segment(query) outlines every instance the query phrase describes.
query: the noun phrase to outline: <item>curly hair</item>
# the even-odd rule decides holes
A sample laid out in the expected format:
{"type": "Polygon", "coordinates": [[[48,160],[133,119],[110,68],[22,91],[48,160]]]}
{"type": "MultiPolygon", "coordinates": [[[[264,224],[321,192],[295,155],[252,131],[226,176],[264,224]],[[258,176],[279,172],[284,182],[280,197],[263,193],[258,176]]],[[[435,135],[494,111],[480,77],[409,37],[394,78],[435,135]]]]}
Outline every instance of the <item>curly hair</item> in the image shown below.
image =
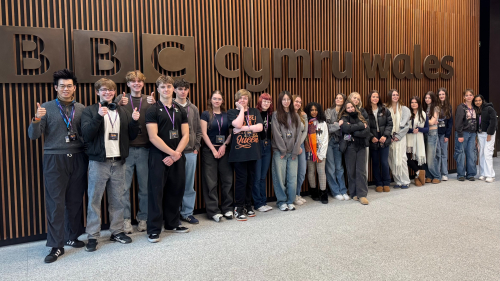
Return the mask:
{"type": "Polygon", "coordinates": [[[312,108],[315,107],[318,113],[316,117],[316,119],[320,122],[325,122],[326,120],[326,116],[324,111],[322,108],[321,104],[315,102],[311,102],[307,104],[304,110],[310,120],[312,118],[311,113],[312,108]]]}

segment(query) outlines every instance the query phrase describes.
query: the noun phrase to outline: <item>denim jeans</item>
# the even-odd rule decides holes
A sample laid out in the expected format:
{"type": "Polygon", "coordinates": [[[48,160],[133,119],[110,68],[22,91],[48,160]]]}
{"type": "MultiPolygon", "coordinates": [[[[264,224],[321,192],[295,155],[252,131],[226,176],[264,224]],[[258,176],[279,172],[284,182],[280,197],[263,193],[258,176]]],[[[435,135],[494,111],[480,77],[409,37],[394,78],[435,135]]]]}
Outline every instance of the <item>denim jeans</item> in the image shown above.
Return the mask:
{"type": "Polygon", "coordinates": [[[448,162],[447,164],[448,158],[448,146],[450,141],[449,138],[447,142],[444,141],[445,137],[445,135],[444,134],[440,134],[439,136],[438,134],[439,140],[439,147],[438,154],[440,154],[440,171],[442,176],[448,176],[448,162]]]}
{"type": "Polygon", "coordinates": [[[302,153],[298,155],[298,163],[297,182],[296,195],[300,195],[303,183],[305,179],[306,172],[307,166],[304,143],[301,144],[302,153]]]}
{"type": "Polygon", "coordinates": [[[272,175],[273,183],[274,188],[277,199],[277,207],[284,203],[288,204],[292,204],[296,197],[297,173],[298,160],[296,157],[293,161],[291,154],[286,154],[282,160],[280,151],[275,151],[273,155],[272,175]]]}
{"type": "Polygon", "coordinates": [[[426,162],[427,166],[426,173],[426,178],[435,179],[441,180],[440,166],[441,162],[440,161],[441,157],[440,153],[440,145],[438,133],[437,129],[433,130],[429,130],[429,133],[427,134],[426,153],[426,162]]]}
{"type": "Polygon", "coordinates": [[[130,191],[135,167],[138,183],[138,192],[139,206],[136,218],[143,221],[147,220],[148,202],[147,188],[148,180],[148,168],[149,148],[141,147],[129,147],[129,155],[126,160],[125,167],[125,183],[124,188],[125,192],[122,201],[124,208],[124,219],[131,219],[131,204],[130,191]]]}
{"type": "Polygon", "coordinates": [[[252,190],[252,195],[254,202],[254,208],[257,209],[261,207],[266,205],[267,199],[267,194],[266,189],[267,185],[266,183],[266,179],[271,161],[271,156],[272,152],[271,147],[271,141],[268,141],[268,145],[264,145],[264,141],[260,140],[261,150],[261,158],[256,161],[255,176],[254,188],[252,190]]]}
{"type": "Polygon", "coordinates": [[[108,210],[110,223],[109,229],[112,234],[116,234],[123,232],[124,210],[122,200],[124,192],[125,166],[120,160],[116,161],[111,161],[101,162],[89,160],[88,191],[88,205],[86,233],[88,234],[88,239],[96,239],[100,236],[101,224],[101,203],[105,189],[107,189],[108,210]]]}
{"type": "Polygon", "coordinates": [[[476,161],[477,159],[477,150],[475,144],[476,133],[464,132],[463,133],[464,140],[461,144],[458,140],[458,134],[459,133],[455,132],[455,145],[454,158],[457,163],[457,178],[464,177],[470,178],[475,176],[477,173],[476,161]]]}
{"type": "Polygon", "coordinates": [[[346,194],[347,192],[344,176],[344,168],[342,164],[342,154],[339,149],[339,143],[335,142],[333,137],[329,139],[326,161],[326,169],[327,181],[333,195],[333,196],[346,194]]]}
{"type": "Polygon", "coordinates": [[[185,190],[182,202],[182,205],[180,213],[183,218],[185,218],[193,214],[194,207],[196,198],[196,192],[194,189],[194,180],[196,168],[197,154],[191,153],[185,153],[186,160],[185,171],[185,175],[178,175],[181,176],[185,176],[185,190]]]}
{"type": "MultiPolygon", "coordinates": [[[[371,149],[370,148],[370,152],[372,161],[372,171],[376,186],[389,186],[391,181],[389,169],[389,164],[388,160],[390,147],[389,146],[381,148],[380,146],[377,150],[371,149]]],[[[380,138],[380,133],[379,136],[380,138]]]]}

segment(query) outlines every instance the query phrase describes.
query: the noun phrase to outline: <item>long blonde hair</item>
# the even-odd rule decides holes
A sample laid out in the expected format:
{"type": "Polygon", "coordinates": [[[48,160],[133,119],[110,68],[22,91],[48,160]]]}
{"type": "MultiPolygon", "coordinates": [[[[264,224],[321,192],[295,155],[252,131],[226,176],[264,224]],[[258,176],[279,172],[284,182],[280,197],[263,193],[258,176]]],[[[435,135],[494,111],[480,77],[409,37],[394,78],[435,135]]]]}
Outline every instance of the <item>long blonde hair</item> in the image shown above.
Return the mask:
{"type": "Polygon", "coordinates": [[[362,104],[361,95],[357,92],[352,92],[348,97],[348,99],[352,101],[352,99],[356,94],[359,98],[359,104],[357,106],[353,104],[356,109],[362,108],[362,104]]]}
{"type": "MultiPolygon", "coordinates": [[[[305,121],[302,117],[303,109],[303,105],[301,102],[301,106],[297,111],[298,116],[299,114],[300,119],[304,126],[305,125],[306,125],[305,121]]],[[[299,95],[295,94],[296,95],[292,95],[292,106],[293,104],[297,98],[300,98],[302,102],[302,98],[299,95]]]]}

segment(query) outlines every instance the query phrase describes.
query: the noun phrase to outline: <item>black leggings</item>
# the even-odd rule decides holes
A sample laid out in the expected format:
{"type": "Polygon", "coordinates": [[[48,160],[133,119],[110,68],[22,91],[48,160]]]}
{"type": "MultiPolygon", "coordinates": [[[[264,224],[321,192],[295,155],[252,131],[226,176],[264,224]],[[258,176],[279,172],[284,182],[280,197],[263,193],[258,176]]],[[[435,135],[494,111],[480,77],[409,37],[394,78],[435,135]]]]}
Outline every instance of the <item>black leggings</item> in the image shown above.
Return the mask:
{"type": "Polygon", "coordinates": [[[416,172],[420,170],[426,170],[427,168],[427,164],[423,163],[425,164],[419,166],[417,161],[415,160],[411,160],[412,154],[407,154],[407,164],[409,168],[416,172]]]}

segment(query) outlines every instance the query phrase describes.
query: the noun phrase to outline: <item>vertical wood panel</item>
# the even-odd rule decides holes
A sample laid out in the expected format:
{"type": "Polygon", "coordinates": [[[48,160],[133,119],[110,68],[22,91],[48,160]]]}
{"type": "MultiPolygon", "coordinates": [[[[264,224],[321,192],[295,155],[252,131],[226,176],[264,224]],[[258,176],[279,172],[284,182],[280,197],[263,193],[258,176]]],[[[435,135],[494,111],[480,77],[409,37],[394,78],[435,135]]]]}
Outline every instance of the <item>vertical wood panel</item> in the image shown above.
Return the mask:
{"type": "MultiPolygon", "coordinates": [[[[387,102],[386,93],[391,88],[399,89],[403,103],[407,104],[412,95],[423,96],[425,92],[443,86],[448,89],[454,110],[462,101],[462,90],[471,88],[478,92],[479,74],[479,0],[377,0],[371,1],[355,0],[315,1],[257,0],[230,1],[222,0],[199,1],[191,0],[118,0],[32,1],[2,0],[0,7],[0,25],[63,28],[65,32],[66,66],[78,69],[73,64],[73,29],[125,32],[134,32],[135,67],[142,70],[142,33],[195,36],[197,82],[191,85],[190,99],[204,112],[209,94],[216,89],[221,89],[228,109],[234,104],[234,93],[248,82],[258,84],[262,79],[246,77],[243,68],[243,47],[252,47],[254,69],[262,68],[261,48],[269,48],[271,52],[271,76],[274,63],[272,58],[273,48],[305,49],[310,53],[312,71],[314,63],[313,51],[340,51],[340,70],[344,70],[344,52],[353,52],[354,73],[352,79],[337,80],[333,77],[331,60],[323,60],[321,64],[322,79],[304,79],[302,71],[303,59],[298,59],[296,79],[289,79],[288,69],[289,59],[283,58],[282,79],[272,78],[266,92],[270,93],[275,104],[280,91],[287,90],[302,97],[304,105],[312,101],[320,102],[325,108],[333,104],[335,93],[342,92],[348,95],[355,90],[361,94],[363,104],[368,103],[367,96],[371,89],[379,90],[383,102],[387,102]],[[445,55],[453,56],[454,77],[450,80],[408,79],[398,80],[390,73],[388,79],[367,79],[361,54],[365,52],[383,55],[404,53],[409,55],[413,66],[415,44],[421,45],[421,66],[426,55],[434,54],[439,58],[445,55]],[[241,55],[228,55],[227,64],[230,69],[239,69],[240,78],[228,79],[218,74],[214,65],[215,52],[224,45],[237,45],[241,55]]],[[[27,136],[27,128],[36,108],[36,104],[55,99],[55,94],[51,83],[21,84],[6,84],[0,86],[0,182],[0,229],[0,242],[20,238],[43,234],[46,230],[42,165],[44,140],[30,141],[27,136]]],[[[89,105],[98,101],[91,83],[78,85],[76,95],[78,102],[89,105]]],[[[196,209],[204,208],[201,190],[201,168],[198,163],[195,182],[197,193],[196,209]]],[[[137,212],[137,179],[133,180],[131,196],[133,213],[137,212]]],[[[452,156],[455,138],[450,138],[449,151],[449,169],[457,169],[452,156]]],[[[268,196],[274,196],[270,171],[267,180],[268,196]]],[[[156,90],[155,84],[147,84],[143,90],[148,94],[156,90]]],[[[126,84],[120,83],[117,93],[127,91],[126,84]]],[[[26,56],[40,58],[40,50],[26,56]]],[[[117,70],[117,61],[114,70],[101,72],[108,76],[117,70]]],[[[259,93],[254,93],[252,104],[256,104],[259,93]]],[[[26,38],[41,43],[35,35],[26,38]]],[[[110,41],[97,38],[95,44],[110,41]]],[[[39,74],[40,70],[29,70],[29,74],[39,74]]],[[[307,191],[307,180],[302,188],[307,191]]],[[[104,215],[103,223],[109,219],[104,215]]]]}

